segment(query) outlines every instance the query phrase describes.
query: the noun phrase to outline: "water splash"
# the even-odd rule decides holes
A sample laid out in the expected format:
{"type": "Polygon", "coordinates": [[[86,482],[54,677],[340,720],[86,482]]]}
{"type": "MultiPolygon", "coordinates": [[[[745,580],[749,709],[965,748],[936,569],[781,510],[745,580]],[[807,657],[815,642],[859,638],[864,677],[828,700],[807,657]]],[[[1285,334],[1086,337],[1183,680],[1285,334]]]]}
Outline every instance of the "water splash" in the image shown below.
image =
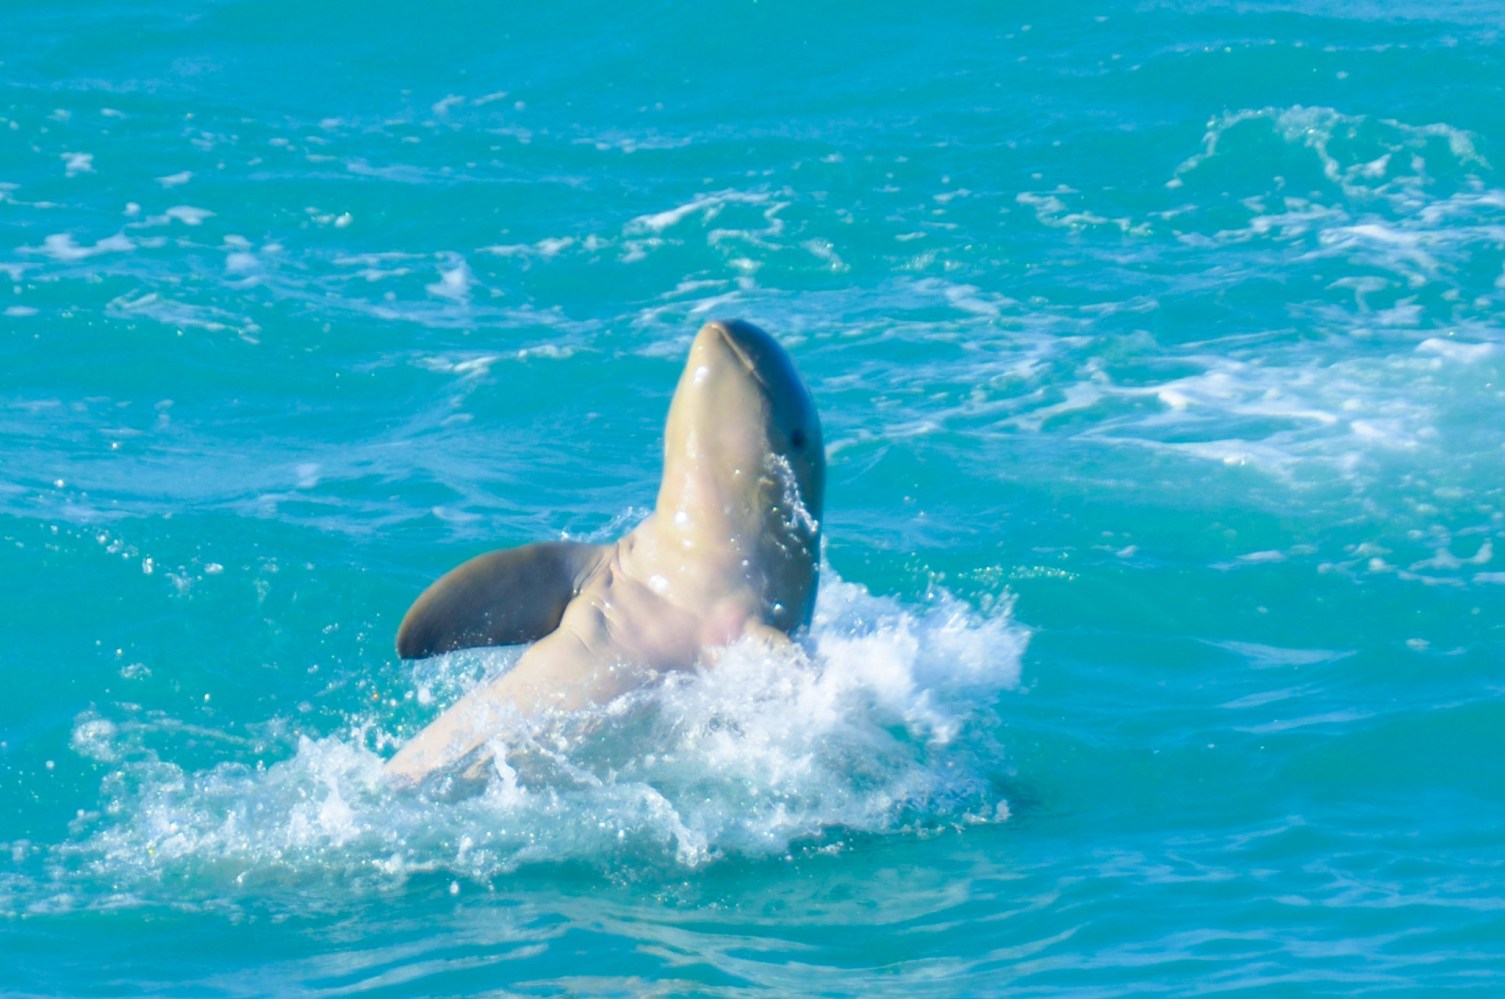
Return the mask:
{"type": "MultiPolygon", "coordinates": [[[[292,755],[271,764],[235,762],[191,772],[147,747],[150,726],[118,724],[94,712],[78,720],[72,741],[76,753],[118,767],[104,781],[100,811],[81,814],[70,841],[51,851],[52,888],[86,879],[106,879],[116,892],[76,891],[77,898],[152,898],[169,886],[176,900],[289,890],[296,894],[322,884],[339,891],[388,890],[419,874],[436,871],[480,884],[531,863],[582,863],[615,877],[670,875],[730,857],[755,858],[840,848],[852,835],[916,834],[1008,818],[1002,785],[1008,768],[993,706],[1017,684],[1027,632],[1012,621],[1007,600],[985,615],[942,593],[918,609],[842,581],[828,569],[812,629],[795,651],[777,655],[751,643],[733,648],[710,669],[676,676],[599,708],[548,719],[526,733],[508,736],[483,792],[455,800],[396,792],[385,782],[379,748],[395,742],[382,717],[356,716],[348,733],[285,740],[292,755]]],[[[413,682],[435,702],[476,681],[477,657],[504,669],[516,653],[486,651],[437,659],[413,682]]]]}

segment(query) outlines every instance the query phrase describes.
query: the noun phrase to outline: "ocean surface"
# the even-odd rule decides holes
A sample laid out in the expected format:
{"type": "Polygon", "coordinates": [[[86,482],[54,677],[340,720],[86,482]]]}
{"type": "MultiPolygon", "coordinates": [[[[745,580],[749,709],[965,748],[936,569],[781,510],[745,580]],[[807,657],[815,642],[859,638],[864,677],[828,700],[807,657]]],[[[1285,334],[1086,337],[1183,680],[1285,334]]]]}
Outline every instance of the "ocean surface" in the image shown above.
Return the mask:
{"type": "Polygon", "coordinates": [[[5,4],[0,26],[0,988],[5,996],[1119,996],[1505,993],[1505,3],[1491,2],[709,3],[63,0],[5,4]],[[792,655],[734,648],[720,664],[555,723],[513,752],[483,795],[445,800],[391,790],[381,762],[462,691],[515,661],[515,648],[403,663],[392,648],[400,615],[426,583],[472,554],[544,538],[614,539],[652,509],[666,407],[695,328],[718,316],[751,319],[786,344],[818,402],[829,448],[824,567],[816,620],[792,655]]]}

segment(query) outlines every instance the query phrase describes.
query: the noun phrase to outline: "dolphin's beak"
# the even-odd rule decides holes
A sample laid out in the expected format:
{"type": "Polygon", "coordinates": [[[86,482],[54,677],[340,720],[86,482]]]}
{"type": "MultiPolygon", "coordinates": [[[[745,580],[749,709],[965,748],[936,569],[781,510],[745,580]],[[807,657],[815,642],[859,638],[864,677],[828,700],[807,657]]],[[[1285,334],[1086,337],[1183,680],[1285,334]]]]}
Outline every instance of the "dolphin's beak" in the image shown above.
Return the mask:
{"type": "Polygon", "coordinates": [[[747,371],[761,384],[768,387],[763,373],[753,355],[733,331],[729,322],[718,321],[707,324],[707,328],[715,330],[724,343],[741,362],[747,371]]]}

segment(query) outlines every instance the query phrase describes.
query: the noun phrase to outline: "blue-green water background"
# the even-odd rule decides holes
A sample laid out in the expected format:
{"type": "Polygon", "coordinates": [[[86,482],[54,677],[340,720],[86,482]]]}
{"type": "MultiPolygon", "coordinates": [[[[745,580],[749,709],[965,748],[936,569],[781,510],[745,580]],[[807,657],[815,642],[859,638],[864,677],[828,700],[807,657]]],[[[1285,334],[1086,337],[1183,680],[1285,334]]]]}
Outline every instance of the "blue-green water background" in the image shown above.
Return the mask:
{"type": "Polygon", "coordinates": [[[1505,433],[1505,7],[1493,3],[440,3],[72,1],[6,5],[0,19],[0,905],[0,991],[9,994],[928,995],[1500,991],[1505,967],[1505,433]],[[390,650],[396,622],[416,591],[464,556],[541,537],[613,537],[652,505],[662,418],[690,334],[712,314],[751,318],[785,339],[821,407],[830,454],[823,609],[799,662],[744,663],[560,729],[541,770],[460,803],[396,797],[379,782],[379,758],[498,658],[477,653],[413,670],[390,650]]]}

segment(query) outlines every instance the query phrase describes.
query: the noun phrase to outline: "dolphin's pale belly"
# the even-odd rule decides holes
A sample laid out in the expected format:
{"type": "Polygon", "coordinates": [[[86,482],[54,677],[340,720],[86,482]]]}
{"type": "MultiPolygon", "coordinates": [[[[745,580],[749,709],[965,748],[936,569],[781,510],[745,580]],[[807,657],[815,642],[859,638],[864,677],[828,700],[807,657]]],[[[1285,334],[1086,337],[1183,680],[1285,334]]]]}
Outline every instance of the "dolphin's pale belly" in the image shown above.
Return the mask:
{"type": "MultiPolygon", "coordinates": [[[[560,625],[574,632],[592,651],[592,659],[605,668],[624,666],[653,671],[688,669],[743,637],[750,627],[762,627],[763,595],[748,579],[740,559],[725,566],[693,559],[678,564],[659,553],[645,560],[641,534],[635,531],[618,545],[614,554],[583,584],[560,625]]],[[[609,682],[591,699],[600,700],[609,682]]],[[[651,520],[639,530],[652,528],[651,520]]]]}
{"type": "Polygon", "coordinates": [[[566,612],[560,626],[572,630],[590,650],[594,660],[602,667],[629,665],[655,670],[685,669],[694,665],[702,647],[702,626],[696,614],[656,590],[653,579],[643,581],[626,574],[619,554],[588,580],[566,612]]]}

